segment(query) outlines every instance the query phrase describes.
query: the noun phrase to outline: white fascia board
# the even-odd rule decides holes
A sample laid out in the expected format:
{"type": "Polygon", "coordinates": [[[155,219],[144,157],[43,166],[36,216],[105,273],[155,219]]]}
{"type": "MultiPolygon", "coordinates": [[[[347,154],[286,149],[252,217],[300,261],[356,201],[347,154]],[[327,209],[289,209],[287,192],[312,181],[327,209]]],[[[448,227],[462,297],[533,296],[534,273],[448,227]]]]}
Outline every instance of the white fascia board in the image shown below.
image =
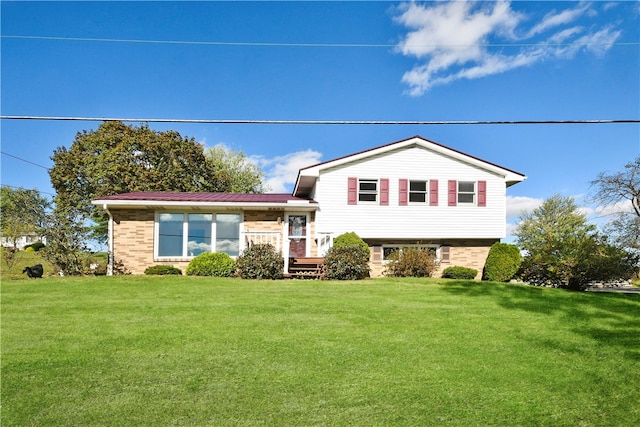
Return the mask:
{"type": "Polygon", "coordinates": [[[332,168],[364,159],[388,152],[404,148],[410,146],[417,145],[424,148],[477,167],[490,171],[497,175],[504,176],[506,181],[522,181],[525,177],[509,170],[465,154],[441,145],[417,137],[362,152],[299,170],[300,175],[318,177],[321,170],[332,168]]]}
{"type": "Polygon", "coordinates": [[[272,209],[276,208],[285,210],[294,205],[297,209],[306,208],[305,210],[313,211],[318,209],[318,205],[310,203],[306,201],[296,201],[284,203],[260,203],[256,202],[250,203],[226,202],[199,202],[163,201],[123,200],[98,200],[92,201],[92,204],[100,206],[104,209],[123,208],[131,209],[136,208],[179,208],[184,209],[195,208],[199,209],[208,208],[232,208],[240,210],[253,209],[272,209]]]}

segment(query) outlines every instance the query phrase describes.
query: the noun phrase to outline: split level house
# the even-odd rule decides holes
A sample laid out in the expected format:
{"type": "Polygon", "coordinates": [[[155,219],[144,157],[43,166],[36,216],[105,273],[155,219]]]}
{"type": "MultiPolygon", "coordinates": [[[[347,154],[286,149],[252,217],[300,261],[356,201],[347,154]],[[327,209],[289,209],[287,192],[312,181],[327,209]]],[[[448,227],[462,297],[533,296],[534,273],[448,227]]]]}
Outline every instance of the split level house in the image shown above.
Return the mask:
{"type": "Polygon", "coordinates": [[[525,175],[426,139],[416,136],[299,169],[292,194],[256,194],[140,192],[111,195],[92,201],[109,213],[109,257],[134,274],[142,274],[147,267],[158,264],[173,265],[184,270],[192,258],[205,251],[224,252],[234,257],[254,243],[270,243],[283,254],[286,274],[291,259],[303,257],[322,257],[332,245],[334,237],[347,232],[354,232],[370,246],[371,276],[384,274],[385,262],[394,250],[414,246],[432,249],[440,262],[440,272],[448,266],[457,265],[477,269],[480,277],[490,246],[506,236],[506,188],[526,179],[525,175]]]}

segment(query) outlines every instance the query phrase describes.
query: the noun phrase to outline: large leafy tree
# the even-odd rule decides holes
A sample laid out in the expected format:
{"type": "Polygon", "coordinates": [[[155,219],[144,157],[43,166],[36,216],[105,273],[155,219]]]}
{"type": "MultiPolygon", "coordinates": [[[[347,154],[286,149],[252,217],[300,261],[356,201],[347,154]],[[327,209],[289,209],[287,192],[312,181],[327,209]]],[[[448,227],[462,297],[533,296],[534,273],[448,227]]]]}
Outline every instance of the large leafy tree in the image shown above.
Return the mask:
{"type": "Polygon", "coordinates": [[[3,237],[13,243],[15,249],[17,242],[20,237],[34,233],[38,233],[44,223],[46,211],[50,205],[49,200],[41,195],[39,191],[34,189],[14,188],[3,186],[0,190],[0,230],[3,237]]]}
{"type": "Polygon", "coordinates": [[[212,163],[215,175],[221,181],[229,183],[226,191],[234,193],[264,193],[266,189],[263,183],[265,175],[261,168],[254,162],[251,161],[244,152],[228,148],[221,144],[205,150],[205,155],[212,163]]]}
{"type": "Polygon", "coordinates": [[[103,122],[95,131],[84,131],[77,134],[70,148],[60,147],[55,150],[52,158],[54,165],[50,170],[51,182],[57,193],[55,200],[56,210],[60,212],[72,211],[96,222],[94,238],[104,241],[107,235],[106,218],[104,213],[91,204],[91,200],[107,195],[138,191],[180,191],[191,192],[200,191],[213,192],[228,191],[231,180],[226,174],[217,174],[213,164],[205,154],[203,147],[192,138],[183,137],[176,131],[154,131],[145,124],[134,126],[115,121],[103,122]]]}
{"type": "Polygon", "coordinates": [[[640,250],[640,155],[634,161],[627,163],[622,171],[611,173],[603,172],[599,173],[596,179],[591,182],[594,191],[593,200],[602,206],[623,206],[621,202],[629,201],[632,207],[631,211],[619,210],[614,214],[615,218],[605,226],[605,232],[612,237],[619,245],[640,250]]]}
{"type": "Polygon", "coordinates": [[[604,237],[598,234],[594,225],[588,223],[586,216],[580,212],[573,198],[554,195],[532,212],[523,214],[514,234],[517,238],[517,243],[525,252],[521,270],[525,279],[534,282],[561,286],[573,289],[582,289],[589,281],[629,278],[637,267],[637,258],[630,253],[608,243],[604,237]]]}

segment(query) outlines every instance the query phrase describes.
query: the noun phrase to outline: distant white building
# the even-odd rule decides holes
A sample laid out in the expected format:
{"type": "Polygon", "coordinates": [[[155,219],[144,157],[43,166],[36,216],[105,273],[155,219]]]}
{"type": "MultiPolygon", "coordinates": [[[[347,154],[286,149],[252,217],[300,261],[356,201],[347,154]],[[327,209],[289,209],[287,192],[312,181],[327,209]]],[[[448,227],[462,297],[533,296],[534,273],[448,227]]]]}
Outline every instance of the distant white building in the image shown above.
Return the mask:
{"type": "MultiPolygon", "coordinates": [[[[38,235],[34,233],[19,237],[15,242],[17,249],[22,250],[27,246],[31,244],[35,243],[39,241],[46,244],[46,238],[38,235]]],[[[2,247],[13,248],[14,246],[14,240],[6,237],[0,237],[0,244],[2,247]]]]}

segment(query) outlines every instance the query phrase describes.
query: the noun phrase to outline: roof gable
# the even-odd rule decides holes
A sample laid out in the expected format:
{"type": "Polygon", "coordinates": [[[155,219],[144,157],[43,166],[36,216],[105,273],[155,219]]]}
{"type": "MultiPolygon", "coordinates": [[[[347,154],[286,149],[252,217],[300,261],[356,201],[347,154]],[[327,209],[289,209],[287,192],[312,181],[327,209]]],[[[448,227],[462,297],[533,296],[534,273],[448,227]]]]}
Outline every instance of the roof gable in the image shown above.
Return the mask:
{"type": "Polygon", "coordinates": [[[466,163],[504,177],[507,186],[513,185],[526,179],[525,175],[460,151],[426,139],[420,136],[415,136],[410,138],[390,143],[331,160],[323,162],[300,169],[298,175],[294,189],[293,194],[300,197],[304,197],[310,194],[321,171],[336,167],[343,166],[353,162],[365,160],[375,156],[389,153],[396,150],[404,149],[419,146],[440,154],[466,163]]]}

